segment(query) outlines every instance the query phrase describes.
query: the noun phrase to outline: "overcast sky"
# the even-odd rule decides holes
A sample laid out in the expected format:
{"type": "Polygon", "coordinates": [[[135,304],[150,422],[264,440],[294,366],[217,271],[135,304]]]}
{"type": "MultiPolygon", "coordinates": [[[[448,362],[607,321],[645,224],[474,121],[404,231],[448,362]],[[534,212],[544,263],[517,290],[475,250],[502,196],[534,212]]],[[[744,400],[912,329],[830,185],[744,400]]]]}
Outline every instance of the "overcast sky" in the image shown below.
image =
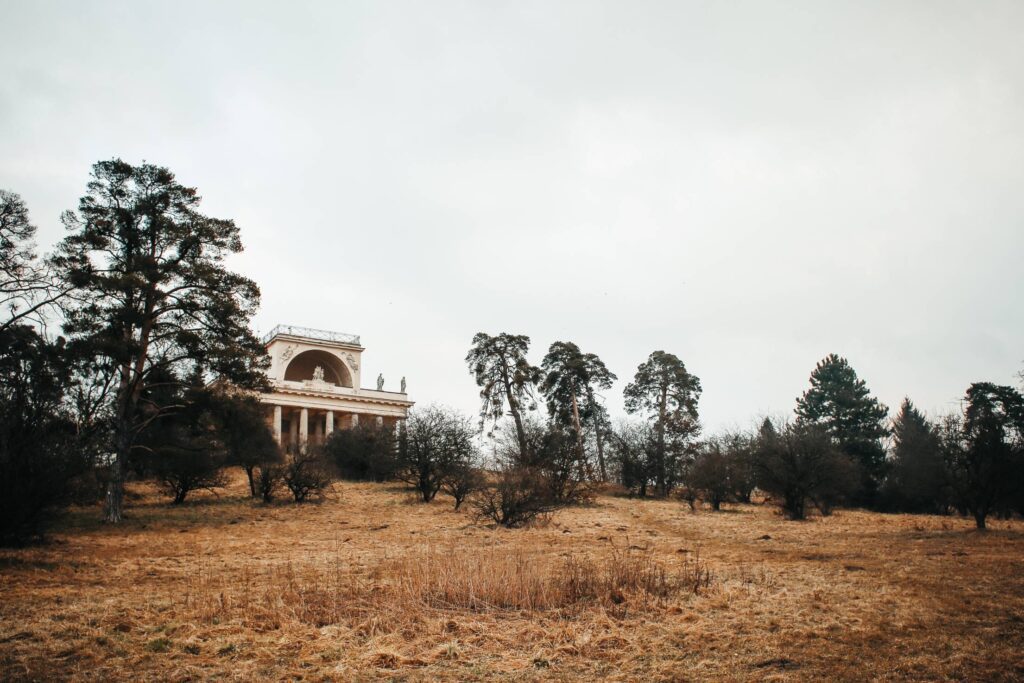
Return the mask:
{"type": "Polygon", "coordinates": [[[0,187],[20,193],[30,207],[43,251],[60,238],[59,213],[77,205],[93,162],[114,157],[166,165],[203,195],[206,214],[237,220],[247,250],[232,265],[260,283],[263,297],[257,328],[287,323],[362,334],[365,385],[383,371],[389,390],[406,374],[412,399],[477,410],[477,390],[463,360],[474,332],[529,334],[536,363],[554,340],[570,340],[601,356],[621,380],[606,397],[614,414],[621,414],[621,390],[641,362],[656,348],[676,353],[705,386],[699,413],[710,430],[747,423],[755,414],[790,412],[816,362],[831,351],[846,356],[874,393],[893,409],[906,394],[931,414],[952,410],[972,380],[1016,384],[1024,356],[1024,2],[553,2],[61,2],[0,0],[0,187]]]}

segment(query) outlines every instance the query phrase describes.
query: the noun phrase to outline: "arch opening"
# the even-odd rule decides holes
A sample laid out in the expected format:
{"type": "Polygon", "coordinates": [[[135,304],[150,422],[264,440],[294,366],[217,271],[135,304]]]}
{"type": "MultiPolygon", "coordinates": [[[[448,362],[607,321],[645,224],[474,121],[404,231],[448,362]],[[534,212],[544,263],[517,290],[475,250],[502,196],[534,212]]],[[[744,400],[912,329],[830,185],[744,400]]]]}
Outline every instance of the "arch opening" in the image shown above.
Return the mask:
{"type": "Polygon", "coordinates": [[[285,381],[297,381],[312,380],[317,366],[323,367],[324,381],[342,387],[353,387],[352,375],[346,366],[337,356],[321,350],[307,350],[296,355],[287,365],[284,376],[285,381]]]}

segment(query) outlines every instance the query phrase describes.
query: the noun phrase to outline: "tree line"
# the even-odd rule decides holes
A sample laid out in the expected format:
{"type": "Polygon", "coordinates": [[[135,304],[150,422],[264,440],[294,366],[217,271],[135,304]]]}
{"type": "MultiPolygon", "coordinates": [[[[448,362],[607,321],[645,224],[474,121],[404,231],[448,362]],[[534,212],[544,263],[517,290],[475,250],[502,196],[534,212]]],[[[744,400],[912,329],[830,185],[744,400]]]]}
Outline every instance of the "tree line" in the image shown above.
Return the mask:
{"type": "Polygon", "coordinates": [[[438,407],[416,409],[397,431],[365,426],[333,433],[323,447],[282,454],[270,434],[256,395],[267,388],[265,350],[250,328],[261,295],[255,282],[229,270],[225,259],[243,249],[235,222],[204,215],[198,191],[181,184],[166,167],[113,160],[96,163],[77,208],[61,216],[66,233],[49,256],[38,256],[28,209],[17,193],[0,193],[0,543],[20,543],[40,535],[54,515],[70,502],[102,500],[104,520],[116,524],[123,519],[125,482],[132,477],[152,478],[179,504],[194,490],[223,486],[225,466],[243,467],[252,496],[269,501],[285,489],[297,502],[321,495],[334,477],[404,481],[425,502],[442,493],[500,525],[517,526],[565,505],[588,501],[600,487],[614,484],[638,496],[678,497],[691,505],[749,501],[756,492],[778,503],[787,517],[803,518],[812,507],[827,515],[838,505],[857,505],[881,510],[971,515],[982,529],[988,516],[1024,513],[1024,400],[1014,387],[981,382],[969,386],[959,412],[930,421],[907,400],[892,420],[845,359],[831,354],[819,363],[792,419],[767,419],[748,431],[703,435],[699,417],[700,381],[677,356],[659,349],[641,363],[623,391],[627,419],[613,424],[602,398],[618,378],[599,357],[566,340],[551,344],[538,366],[529,362],[530,337],[508,333],[475,335],[465,361],[480,390],[480,420],[438,407]],[[491,451],[483,453],[477,435],[486,429],[491,451]]]}

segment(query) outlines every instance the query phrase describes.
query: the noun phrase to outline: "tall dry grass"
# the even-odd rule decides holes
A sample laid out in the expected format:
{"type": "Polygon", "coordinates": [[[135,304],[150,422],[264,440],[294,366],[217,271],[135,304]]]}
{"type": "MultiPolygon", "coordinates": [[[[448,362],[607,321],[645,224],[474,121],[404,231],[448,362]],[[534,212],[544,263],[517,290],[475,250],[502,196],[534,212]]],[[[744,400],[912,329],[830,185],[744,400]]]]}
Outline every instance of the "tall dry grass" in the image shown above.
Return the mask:
{"type": "Polygon", "coordinates": [[[614,548],[601,555],[574,555],[552,558],[516,547],[491,549],[430,548],[386,561],[368,574],[352,570],[339,552],[321,563],[289,563],[263,568],[252,566],[230,576],[201,565],[189,579],[183,601],[200,618],[209,622],[240,618],[249,626],[263,629],[278,628],[290,621],[321,627],[341,623],[363,623],[367,618],[388,619],[400,614],[405,618],[424,610],[515,611],[576,611],[598,605],[616,614],[659,607],[671,601],[709,592],[716,586],[714,574],[697,554],[669,567],[647,551],[614,548]]]}

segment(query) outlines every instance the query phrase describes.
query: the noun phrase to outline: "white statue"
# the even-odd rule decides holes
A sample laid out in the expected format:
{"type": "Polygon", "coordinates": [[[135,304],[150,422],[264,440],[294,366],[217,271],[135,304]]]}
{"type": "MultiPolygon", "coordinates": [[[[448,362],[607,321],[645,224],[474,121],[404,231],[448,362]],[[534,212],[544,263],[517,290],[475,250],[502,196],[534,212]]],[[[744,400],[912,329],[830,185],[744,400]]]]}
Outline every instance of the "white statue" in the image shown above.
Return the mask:
{"type": "Polygon", "coordinates": [[[400,385],[401,387],[400,392],[404,394],[405,392],[406,394],[406,378],[403,376],[401,379],[400,385]]]}
{"type": "Polygon", "coordinates": [[[377,390],[383,390],[384,380],[382,373],[378,375],[377,382],[377,390]]]}
{"type": "Polygon", "coordinates": [[[313,380],[315,381],[324,382],[324,370],[322,366],[318,365],[314,368],[313,376],[313,380]]]}

